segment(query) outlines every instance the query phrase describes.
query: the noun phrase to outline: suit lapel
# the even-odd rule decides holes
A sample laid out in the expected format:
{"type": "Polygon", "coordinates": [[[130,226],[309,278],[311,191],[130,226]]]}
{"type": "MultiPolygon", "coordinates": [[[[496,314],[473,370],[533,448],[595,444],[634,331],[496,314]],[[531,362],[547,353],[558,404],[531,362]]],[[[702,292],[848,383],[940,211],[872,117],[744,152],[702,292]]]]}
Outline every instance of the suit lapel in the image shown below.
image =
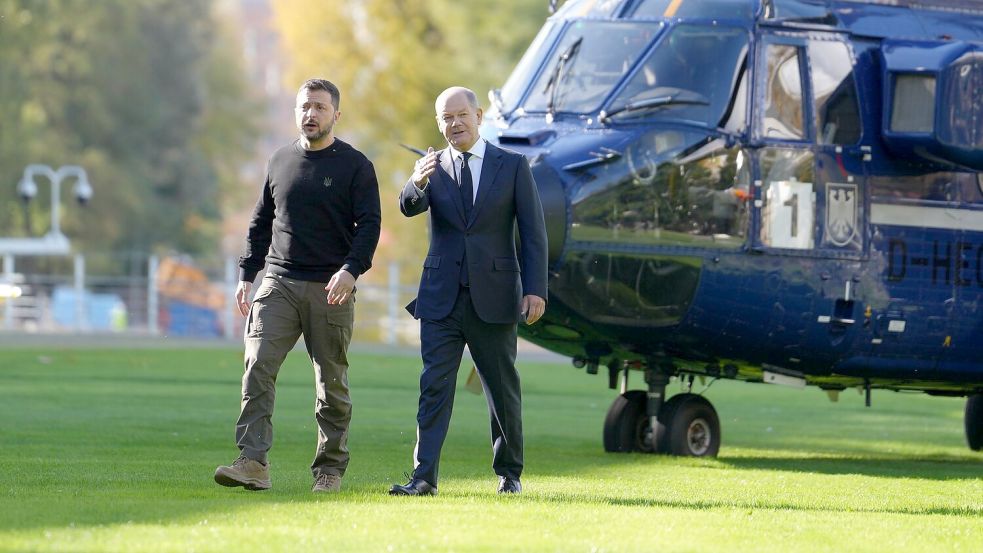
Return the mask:
{"type": "Polygon", "coordinates": [[[470,226],[475,221],[483,204],[485,199],[494,185],[496,176],[502,162],[502,152],[496,147],[486,142],[485,159],[483,160],[481,173],[479,179],[478,191],[475,203],[471,213],[471,217],[467,224],[470,226]]]}
{"type": "Polygon", "coordinates": [[[454,161],[448,147],[440,152],[440,165],[444,172],[441,179],[444,184],[446,193],[451,197],[451,201],[453,202],[462,221],[465,220],[464,209],[459,188],[457,183],[454,179],[455,172],[454,169],[454,161]]]}

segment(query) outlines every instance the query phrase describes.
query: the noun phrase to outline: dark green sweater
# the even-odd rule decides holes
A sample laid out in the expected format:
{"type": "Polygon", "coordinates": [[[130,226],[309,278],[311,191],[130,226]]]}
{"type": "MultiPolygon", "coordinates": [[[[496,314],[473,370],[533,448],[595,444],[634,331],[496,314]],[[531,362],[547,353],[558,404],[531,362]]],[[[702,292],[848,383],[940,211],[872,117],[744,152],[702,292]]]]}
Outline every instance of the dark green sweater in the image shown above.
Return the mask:
{"type": "Polygon", "coordinates": [[[326,282],[342,267],[356,277],[370,268],[380,234],[381,218],[378,183],[372,163],[361,153],[343,141],[337,139],[325,150],[305,151],[297,141],[276,151],[269,161],[266,181],[249,225],[245,255],[240,258],[240,280],[252,282],[267,261],[270,265],[269,272],[300,280],[326,282]]]}

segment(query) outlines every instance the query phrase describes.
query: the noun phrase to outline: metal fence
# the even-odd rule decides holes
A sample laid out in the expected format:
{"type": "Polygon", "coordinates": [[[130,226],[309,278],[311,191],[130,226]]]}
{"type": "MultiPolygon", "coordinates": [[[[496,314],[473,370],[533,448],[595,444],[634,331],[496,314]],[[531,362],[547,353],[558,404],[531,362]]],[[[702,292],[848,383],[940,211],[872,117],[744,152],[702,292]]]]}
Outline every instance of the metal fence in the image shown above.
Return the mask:
{"type": "MultiPolygon", "coordinates": [[[[0,331],[47,333],[130,333],[135,335],[227,339],[236,339],[242,335],[244,320],[235,307],[233,298],[238,276],[236,258],[193,259],[183,256],[157,256],[141,254],[97,254],[66,256],[15,256],[7,253],[3,258],[0,280],[0,331]]],[[[416,294],[416,283],[401,283],[399,264],[391,262],[360,279],[357,288],[355,333],[359,342],[376,342],[394,345],[419,343],[418,325],[402,307],[416,294]]]]}

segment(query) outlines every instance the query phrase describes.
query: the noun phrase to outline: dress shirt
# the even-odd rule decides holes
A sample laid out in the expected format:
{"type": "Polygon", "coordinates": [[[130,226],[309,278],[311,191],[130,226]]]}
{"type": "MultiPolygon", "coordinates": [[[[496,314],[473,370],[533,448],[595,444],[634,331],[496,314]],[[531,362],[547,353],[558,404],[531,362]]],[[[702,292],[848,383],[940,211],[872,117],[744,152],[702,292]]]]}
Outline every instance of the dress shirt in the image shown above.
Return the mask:
{"type": "MultiPolygon", "coordinates": [[[[468,150],[472,155],[468,161],[472,176],[473,184],[473,192],[472,205],[474,205],[477,197],[480,178],[483,160],[485,156],[486,144],[484,138],[479,138],[479,140],[468,150]]],[[[456,184],[460,185],[460,178],[463,161],[462,152],[457,150],[452,146],[448,147],[454,161],[454,169],[455,173],[453,176],[456,184]]]]}

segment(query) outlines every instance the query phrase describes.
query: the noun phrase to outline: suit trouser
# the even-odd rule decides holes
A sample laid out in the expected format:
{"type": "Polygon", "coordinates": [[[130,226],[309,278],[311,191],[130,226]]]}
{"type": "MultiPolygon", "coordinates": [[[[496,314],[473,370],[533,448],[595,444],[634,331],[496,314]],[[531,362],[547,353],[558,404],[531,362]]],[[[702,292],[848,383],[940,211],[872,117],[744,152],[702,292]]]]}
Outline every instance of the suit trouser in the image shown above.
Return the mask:
{"type": "Polygon", "coordinates": [[[245,330],[245,370],[242,382],[241,414],[236,424],[236,443],[245,456],[265,463],[273,442],[272,416],[274,407],[276,378],[283,361],[302,334],[315,372],[316,401],[314,409],[318,430],[317,450],[311,467],[314,475],[327,474],[343,475],[349,462],[347,441],[351,410],[347,372],[348,367],[347,350],[352,335],[354,312],[354,297],[343,305],[328,305],[323,283],[296,280],[268,274],[257,291],[250,309],[245,330]]]}
{"type": "Polygon", "coordinates": [[[413,476],[436,486],[440,452],[448,430],[454,401],[456,382],[465,344],[467,344],[481,380],[490,413],[494,472],[500,476],[519,478],[523,467],[523,442],[521,418],[521,397],[519,375],[515,368],[516,348],[516,324],[493,324],[482,321],[475,312],[468,289],[461,287],[451,314],[440,320],[421,319],[421,351],[424,366],[420,383],[421,390],[418,414],[418,438],[414,456],[415,466],[413,476]]]}

